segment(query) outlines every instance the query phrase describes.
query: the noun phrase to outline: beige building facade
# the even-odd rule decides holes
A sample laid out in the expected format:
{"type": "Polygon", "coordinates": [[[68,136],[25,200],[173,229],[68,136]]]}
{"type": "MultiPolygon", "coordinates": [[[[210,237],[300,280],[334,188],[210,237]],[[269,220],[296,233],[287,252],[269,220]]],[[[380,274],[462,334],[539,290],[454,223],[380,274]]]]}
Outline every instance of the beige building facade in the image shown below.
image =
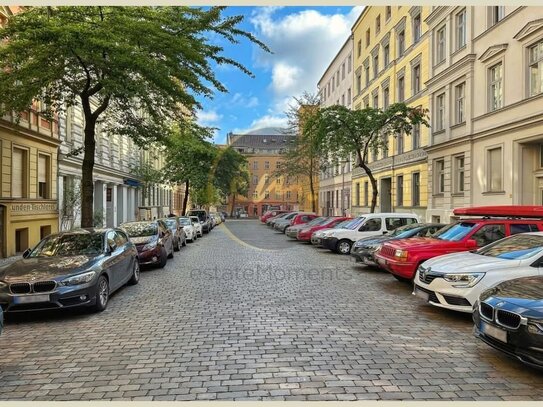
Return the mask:
{"type": "MultiPolygon", "coordinates": [[[[318,85],[321,107],[327,107],[335,105],[341,105],[352,109],[353,85],[353,38],[349,36],[320,79],[318,85]]],[[[328,161],[326,167],[321,173],[319,179],[319,214],[329,216],[339,216],[345,213],[350,213],[352,165],[352,160],[346,159],[341,162],[328,161]]]]}
{"type": "Polygon", "coordinates": [[[543,118],[541,114],[543,103],[543,7],[492,6],[494,7],[434,7],[427,20],[431,34],[431,78],[427,84],[431,97],[432,141],[428,148],[429,196],[428,220],[447,222],[453,218],[452,211],[455,207],[489,205],[543,205],[543,118]]]}

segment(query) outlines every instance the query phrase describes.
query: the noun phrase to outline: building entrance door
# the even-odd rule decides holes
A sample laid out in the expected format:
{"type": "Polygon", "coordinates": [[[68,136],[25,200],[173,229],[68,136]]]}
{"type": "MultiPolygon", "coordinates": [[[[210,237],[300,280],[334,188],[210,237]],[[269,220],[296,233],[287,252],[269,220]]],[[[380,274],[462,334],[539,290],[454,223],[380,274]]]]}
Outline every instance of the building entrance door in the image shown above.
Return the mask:
{"type": "Polygon", "coordinates": [[[381,182],[380,189],[380,212],[392,212],[392,189],[391,191],[392,183],[392,178],[382,178],[380,184],[381,182]]]}

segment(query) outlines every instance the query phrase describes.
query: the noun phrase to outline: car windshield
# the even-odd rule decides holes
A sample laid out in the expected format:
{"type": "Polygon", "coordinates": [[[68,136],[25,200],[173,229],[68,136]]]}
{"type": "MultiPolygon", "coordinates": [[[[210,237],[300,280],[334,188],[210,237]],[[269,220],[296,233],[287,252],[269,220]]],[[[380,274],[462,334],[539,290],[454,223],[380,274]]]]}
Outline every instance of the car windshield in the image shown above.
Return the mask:
{"type": "Polygon", "coordinates": [[[141,222],[134,223],[130,223],[121,225],[127,232],[130,237],[141,237],[152,236],[157,234],[157,223],[141,222]]]}
{"type": "Polygon", "coordinates": [[[359,217],[354,219],[349,223],[349,224],[345,226],[345,229],[349,229],[352,230],[356,229],[362,224],[365,219],[365,217],[359,217]]]}
{"type": "Polygon", "coordinates": [[[97,255],[103,253],[103,233],[74,234],[72,234],[51,236],[41,241],[32,251],[28,257],[46,257],[65,256],[88,255],[97,255]]]}
{"type": "Polygon", "coordinates": [[[184,226],[189,225],[191,225],[192,224],[191,219],[187,218],[179,218],[179,223],[184,226]]]}
{"type": "Polygon", "coordinates": [[[408,237],[415,233],[419,230],[422,229],[420,225],[421,224],[411,224],[409,225],[404,225],[406,226],[399,227],[393,231],[387,236],[401,238],[408,237]]]}
{"type": "Polygon", "coordinates": [[[528,258],[543,250],[543,236],[519,234],[497,241],[480,249],[475,253],[486,256],[514,260],[520,260],[528,258]]]}
{"type": "Polygon", "coordinates": [[[337,229],[341,229],[346,228],[346,226],[352,222],[352,219],[347,219],[335,225],[333,228],[337,229]]]}
{"type": "Polygon", "coordinates": [[[199,221],[198,217],[191,216],[190,218],[192,222],[199,223],[199,221]]]}
{"type": "Polygon", "coordinates": [[[314,226],[319,225],[327,221],[327,218],[323,217],[319,217],[317,218],[316,218],[307,223],[308,226],[314,226]]]}
{"type": "Polygon", "coordinates": [[[177,227],[177,223],[175,219],[176,218],[167,218],[163,220],[170,229],[175,228],[177,227]]]}
{"type": "Polygon", "coordinates": [[[454,241],[459,241],[463,239],[467,235],[476,227],[476,223],[466,222],[459,222],[445,227],[432,236],[441,240],[454,241]]]}
{"type": "Polygon", "coordinates": [[[295,212],[295,213],[286,214],[288,215],[283,218],[283,219],[287,220],[291,219],[297,215],[298,213],[295,212]]]}

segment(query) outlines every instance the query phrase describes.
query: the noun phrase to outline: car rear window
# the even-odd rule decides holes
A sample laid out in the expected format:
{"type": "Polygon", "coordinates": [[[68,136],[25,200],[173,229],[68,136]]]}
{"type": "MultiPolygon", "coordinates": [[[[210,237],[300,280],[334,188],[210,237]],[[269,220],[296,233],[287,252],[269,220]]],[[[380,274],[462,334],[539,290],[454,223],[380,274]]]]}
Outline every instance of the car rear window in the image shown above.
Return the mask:
{"type": "Polygon", "coordinates": [[[482,255],[504,259],[519,260],[533,256],[534,254],[543,250],[543,236],[531,235],[517,235],[499,241],[489,245],[477,251],[477,253],[482,255]]]}
{"type": "Polygon", "coordinates": [[[539,230],[536,224],[511,224],[510,227],[510,234],[512,235],[520,233],[532,232],[536,232],[539,231],[539,230]]]}

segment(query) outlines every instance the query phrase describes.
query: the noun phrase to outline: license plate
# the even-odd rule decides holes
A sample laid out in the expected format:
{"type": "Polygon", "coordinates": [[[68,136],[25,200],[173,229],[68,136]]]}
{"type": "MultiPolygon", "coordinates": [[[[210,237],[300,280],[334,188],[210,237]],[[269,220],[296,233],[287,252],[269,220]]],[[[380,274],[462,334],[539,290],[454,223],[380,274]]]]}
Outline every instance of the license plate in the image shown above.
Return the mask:
{"type": "Polygon", "coordinates": [[[429,295],[428,293],[421,290],[415,287],[415,295],[420,298],[427,302],[429,299],[429,295]]]}
{"type": "Polygon", "coordinates": [[[507,343],[507,332],[494,326],[481,322],[481,331],[485,334],[501,341],[502,342],[507,343]]]}
{"type": "Polygon", "coordinates": [[[19,304],[35,303],[48,302],[50,301],[50,297],[47,293],[43,295],[38,295],[18,296],[14,297],[14,303],[19,304]]]}

